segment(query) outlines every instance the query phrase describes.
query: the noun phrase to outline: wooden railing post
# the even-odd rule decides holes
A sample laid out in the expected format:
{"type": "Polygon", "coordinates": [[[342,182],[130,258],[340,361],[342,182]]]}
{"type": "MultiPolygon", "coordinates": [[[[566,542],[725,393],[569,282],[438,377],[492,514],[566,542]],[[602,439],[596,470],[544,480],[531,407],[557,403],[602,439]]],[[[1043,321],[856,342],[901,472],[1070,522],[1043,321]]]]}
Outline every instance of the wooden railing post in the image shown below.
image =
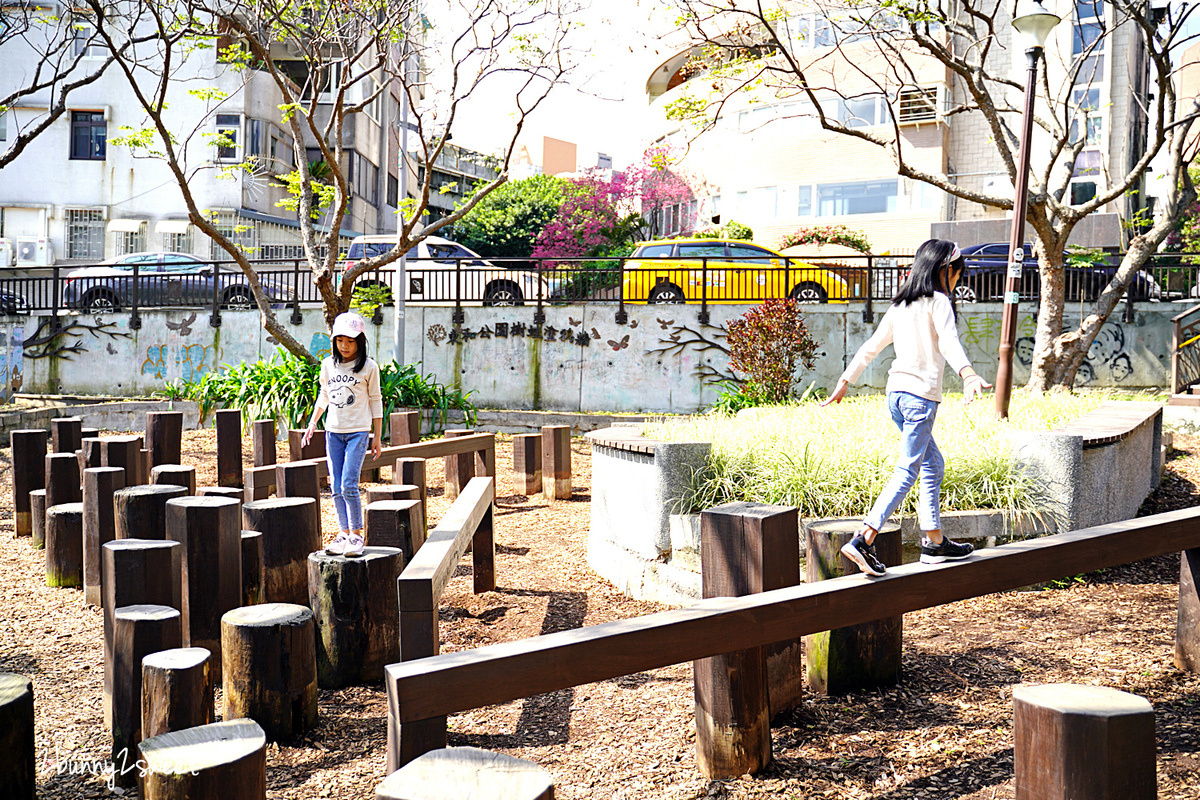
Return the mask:
{"type": "Polygon", "coordinates": [[[1200,547],[1182,551],[1181,560],[1177,622],[1174,657],[1174,663],[1177,668],[1191,672],[1200,671],[1200,580],[1200,547]]]}

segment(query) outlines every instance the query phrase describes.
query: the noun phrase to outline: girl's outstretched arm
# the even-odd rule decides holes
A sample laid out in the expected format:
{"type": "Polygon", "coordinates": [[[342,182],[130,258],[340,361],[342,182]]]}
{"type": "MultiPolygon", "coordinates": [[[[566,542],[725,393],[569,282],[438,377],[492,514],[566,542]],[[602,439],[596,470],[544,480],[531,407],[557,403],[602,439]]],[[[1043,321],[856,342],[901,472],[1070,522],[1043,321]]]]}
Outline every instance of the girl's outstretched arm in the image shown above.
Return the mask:
{"type": "Polygon", "coordinates": [[[840,378],[836,388],[832,394],[824,401],[820,403],[821,408],[834,403],[840,403],[845,396],[849,387],[849,383],[844,379],[840,378]]]}

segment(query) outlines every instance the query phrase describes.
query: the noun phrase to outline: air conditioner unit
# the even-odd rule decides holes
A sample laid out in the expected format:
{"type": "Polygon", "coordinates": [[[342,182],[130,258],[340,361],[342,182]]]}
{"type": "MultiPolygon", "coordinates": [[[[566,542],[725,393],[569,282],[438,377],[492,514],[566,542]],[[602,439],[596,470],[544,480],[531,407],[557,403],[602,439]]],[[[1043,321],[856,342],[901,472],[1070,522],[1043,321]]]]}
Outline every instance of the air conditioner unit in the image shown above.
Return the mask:
{"type": "Polygon", "coordinates": [[[917,124],[924,122],[937,122],[940,117],[939,88],[936,86],[904,88],[899,92],[897,106],[897,122],[902,125],[917,124]]]}
{"type": "Polygon", "coordinates": [[[16,265],[21,266],[51,266],[54,261],[53,250],[49,239],[42,237],[16,237],[16,265]]]}
{"type": "Polygon", "coordinates": [[[0,238],[0,268],[9,268],[13,266],[15,262],[15,251],[14,244],[11,239],[5,238],[0,238]]]}

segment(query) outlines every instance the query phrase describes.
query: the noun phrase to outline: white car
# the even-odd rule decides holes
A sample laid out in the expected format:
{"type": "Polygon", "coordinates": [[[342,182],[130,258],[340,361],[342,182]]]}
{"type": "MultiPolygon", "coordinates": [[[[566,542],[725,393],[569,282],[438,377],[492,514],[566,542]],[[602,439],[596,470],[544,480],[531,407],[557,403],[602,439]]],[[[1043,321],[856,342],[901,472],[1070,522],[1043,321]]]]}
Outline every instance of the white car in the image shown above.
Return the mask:
{"type": "MultiPolygon", "coordinates": [[[[420,242],[407,254],[406,271],[406,301],[444,302],[458,299],[465,302],[481,302],[485,305],[522,305],[526,302],[535,302],[539,296],[548,301],[551,296],[545,281],[535,270],[509,269],[496,265],[460,244],[440,237],[430,236],[420,242]]],[[[357,237],[351,243],[342,269],[349,269],[361,260],[385,254],[398,245],[395,235],[366,235],[357,237]]],[[[367,274],[358,279],[358,285],[375,283],[367,274]]],[[[397,269],[397,261],[383,268],[389,270],[397,269]]]]}

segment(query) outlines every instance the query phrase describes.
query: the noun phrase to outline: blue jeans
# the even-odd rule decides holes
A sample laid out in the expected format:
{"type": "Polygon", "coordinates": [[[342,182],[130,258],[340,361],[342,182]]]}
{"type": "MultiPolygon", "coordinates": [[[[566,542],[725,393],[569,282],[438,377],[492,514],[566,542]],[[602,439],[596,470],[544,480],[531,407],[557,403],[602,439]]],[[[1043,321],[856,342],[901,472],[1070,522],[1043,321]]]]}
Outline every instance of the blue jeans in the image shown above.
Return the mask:
{"type": "Polygon", "coordinates": [[[369,432],[337,433],[327,431],[325,437],[327,458],[329,469],[332,496],[340,531],[359,530],[363,528],[359,480],[370,436],[369,432]]]}
{"type": "Polygon", "coordinates": [[[944,474],[944,459],[931,435],[939,403],[905,392],[890,392],[887,399],[891,418],[901,432],[901,450],[893,475],[865,519],[865,524],[879,531],[919,479],[918,523],[921,531],[940,530],[940,487],[944,474]]]}

